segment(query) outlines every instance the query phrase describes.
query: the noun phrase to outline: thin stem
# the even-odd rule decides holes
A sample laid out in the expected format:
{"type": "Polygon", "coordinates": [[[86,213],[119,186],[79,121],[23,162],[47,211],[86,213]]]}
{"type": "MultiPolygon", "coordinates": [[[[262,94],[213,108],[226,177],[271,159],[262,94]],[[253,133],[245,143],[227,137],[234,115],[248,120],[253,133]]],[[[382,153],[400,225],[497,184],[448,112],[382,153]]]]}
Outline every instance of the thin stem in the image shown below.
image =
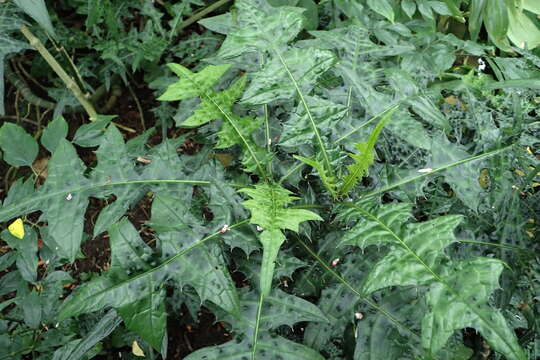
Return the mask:
{"type": "Polygon", "coordinates": [[[528,252],[531,251],[517,246],[516,246],[504,244],[500,244],[487,242],[470,240],[459,240],[460,243],[471,244],[482,245],[498,247],[503,248],[520,251],[528,252]]]}
{"type": "Polygon", "coordinates": [[[368,198],[385,192],[403,185],[432,175],[450,168],[470,162],[475,161],[492,156],[505,151],[513,147],[514,144],[508,146],[485,153],[467,158],[440,167],[432,170],[432,171],[424,173],[402,180],[398,182],[362,195],[361,198],[368,198]]]}
{"type": "Polygon", "coordinates": [[[389,112],[397,108],[401,105],[401,102],[398,103],[393,105],[379,113],[370,118],[369,120],[365,121],[357,127],[353,129],[341,137],[336,140],[336,144],[342,141],[348,137],[379,118],[389,112]]]}
{"type": "Polygon", "coordinates": [[[70,77],[56,60],[49,52],[37,37],[36,38],[25,25],[22,25],[20,30],[27,39],[32,47],[34,47],[62,80],[66,86],[74,95],[84,108],[91,119],[95,119],[97,117],[97,113],[92,104],[88,101],[75,81],[70,77]]]}
{"type": "Polygon", "coordinates": [[[359,291],[354,288],[349,282],[336,272],[323,260],[303,241],[299,238],[296,238],[299,242],[314,259],[329,273],[346,287],[352,292],[359,297],[361,301],[362,301],[389,319],[393,323],[400,328],[406,331],[412,335],[415,339],[420,340],[419,335],[401,323],[399,320],[365,296],[359,291]]]}
{"type": "Polygon", "coordinates": [[[216,9],[232,0],[220,0],[199,11],[194,14],[180,25],[177,30],[177,32],[178,32],[192,24],[196,22],[203,17],[208,14],[212,12],[216,9]]]}
{"type": "Polygon", "coordinates": [[[260,323],[261,316],[262,312],[262,308],[264,303],[264,295],[262,291],[261,292],[259,300],[257,313],[253,339],[252,360],[257,360],[256,357],[256,351],[258,338],[260,323]]]}

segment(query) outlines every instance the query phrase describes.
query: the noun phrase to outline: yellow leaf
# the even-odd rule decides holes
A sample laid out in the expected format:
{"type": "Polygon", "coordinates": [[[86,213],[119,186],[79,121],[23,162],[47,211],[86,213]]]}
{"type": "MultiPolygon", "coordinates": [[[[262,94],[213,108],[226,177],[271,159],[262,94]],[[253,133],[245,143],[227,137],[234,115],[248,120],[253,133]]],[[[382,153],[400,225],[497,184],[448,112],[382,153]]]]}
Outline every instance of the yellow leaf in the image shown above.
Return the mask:
{"type": "Polygon", "coordinates": [[[8,226],[8,230],[10,234],[20,239],[23,239],[25,234],[23,221],[20,217],[8,226]]]}
{"type": "Polygon", "coordinates": [[[142,350],[137,341],[133,341],[132,346],[132,352],[135,356],[140,357],[145,357],[144,351],[142,350]]]}

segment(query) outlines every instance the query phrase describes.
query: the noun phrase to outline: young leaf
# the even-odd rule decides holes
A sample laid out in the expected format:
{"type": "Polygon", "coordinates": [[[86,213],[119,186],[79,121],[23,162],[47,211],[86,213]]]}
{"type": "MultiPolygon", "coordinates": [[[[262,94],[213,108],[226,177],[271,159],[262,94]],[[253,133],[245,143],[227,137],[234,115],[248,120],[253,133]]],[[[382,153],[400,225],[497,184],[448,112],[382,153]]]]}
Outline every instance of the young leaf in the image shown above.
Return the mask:
{"type": "Polygon", "coordinates": [[[62,116],[53,119],[47,126],[44,130],[40,140],[42,144],[50,153],[54,153],[58,144],[60,140],[66,138],[68,131],[68,125],[62,116]]]}
{"type": "Polygon", "coordinates": [[[385,114],[375,127],[370,136],[367,142],[357,143],[356,147],[359,153],[350,155],[354,161],[354,164],[347,166],[349,171],[342,184],[340,190],[340,195],[345,196],[355,186],[359,179],[368,174],[368,169],[374,160],[374,147],[380,133],[385,125],[392,117],[395,111],[395,109],[385,114]]]}
{"type": "Polygon", "coordinates": [[[198,73],[192,73],[190,70],[179,64],[172,63],[167,65],[172,71],[180,77],[179,81],[169,86],[164,94],[162,94],[157,100],[166,101],[174,101],[186,99],[194,97],[202,97],[224,74],[231,66],[227,64],[223,65],[210,65],[206,67],[198,73]]]}
{"type": "Polygon", "coordinates": [[[261,267],[261,284],[260,282],[261,293],[265,296],[270,293],[276,258],[278,251],[285,239],[285,236],[282,231],[286,229],[298,232],[298,227],[301,222],[312,220],[323,220],[320,216],[310,211],[301,209],[289,209],[285,206],[298,198],[291,196],[291,192],[276,184],[258,184],[254,189],[246,188],[239,190],[252,198],[242,204],[251,211],[251,216],[250,223],[258,225],[264,229],[260,236],[260,240],[263,245],[263,259],[261,267]]]}

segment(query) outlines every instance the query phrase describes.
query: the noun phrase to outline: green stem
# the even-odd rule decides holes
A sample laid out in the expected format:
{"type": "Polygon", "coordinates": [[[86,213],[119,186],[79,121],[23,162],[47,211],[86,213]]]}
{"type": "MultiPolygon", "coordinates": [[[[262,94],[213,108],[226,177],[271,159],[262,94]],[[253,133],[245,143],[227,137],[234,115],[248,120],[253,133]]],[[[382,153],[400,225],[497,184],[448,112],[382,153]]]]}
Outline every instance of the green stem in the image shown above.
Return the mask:
{"type": "Polygon", "coordinates": [[[381,307],[363,295],[362,295],[360,291],[356,290],[349,282],[336,272],[323,260],[303,241],[299,238],[296,238],[299,242],[314,259],[329,273],[347,288],[356,295],[357,295],[360,300],[380,313],[389,319],[393,323],[398,327],[404,330],[413,336],[416,340],[420,341],[420,336],[410,329],[404,325],[396,318],[391,314],[381,307]]]}
{"type": "Polygon", "coordinates": [[[185,28],[194,23],[206,15],[212,12],[216,9],[232,0],[220,0],[199,11],[194,14],[180,25],[177,30],[178,32],[185,28]]]}
{"type": "Polygon", "coordinates": [[[20,30],[27,39],[32,47],[34,47],[62,80],[66,86],[74,95],[84,108],[91,119],[94,119],[98,116],[92,104],[88,101],[75,81],[70,77],[56,60],[49,52],[37,37],[36,38],[25,25],[22,25],[20,30]]]}

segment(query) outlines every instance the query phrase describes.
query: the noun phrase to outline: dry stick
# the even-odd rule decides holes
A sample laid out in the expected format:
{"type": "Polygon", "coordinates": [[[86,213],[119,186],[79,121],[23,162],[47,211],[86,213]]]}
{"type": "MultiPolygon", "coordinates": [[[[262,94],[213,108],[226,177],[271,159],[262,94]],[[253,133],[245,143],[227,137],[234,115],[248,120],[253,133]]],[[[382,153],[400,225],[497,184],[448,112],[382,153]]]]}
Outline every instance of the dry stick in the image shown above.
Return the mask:
{"type": "MultiPolygon", "coordinates": [[[[62,80],[66,86],[73,94],[81,104],[89,116],[91,121],[95,121],[98,115],[92,104],[86,98],[77,84],[65,71],[62,67],[44,46],[38,38],[36,38],[26,26],[22,25],[20,30],[27,39],[31,46],[35,48],[49,65],[62,80]]],[[[136,133],[136,130],[120,124],[114,123],[117,127],[132,133],[136,133]]]]}

